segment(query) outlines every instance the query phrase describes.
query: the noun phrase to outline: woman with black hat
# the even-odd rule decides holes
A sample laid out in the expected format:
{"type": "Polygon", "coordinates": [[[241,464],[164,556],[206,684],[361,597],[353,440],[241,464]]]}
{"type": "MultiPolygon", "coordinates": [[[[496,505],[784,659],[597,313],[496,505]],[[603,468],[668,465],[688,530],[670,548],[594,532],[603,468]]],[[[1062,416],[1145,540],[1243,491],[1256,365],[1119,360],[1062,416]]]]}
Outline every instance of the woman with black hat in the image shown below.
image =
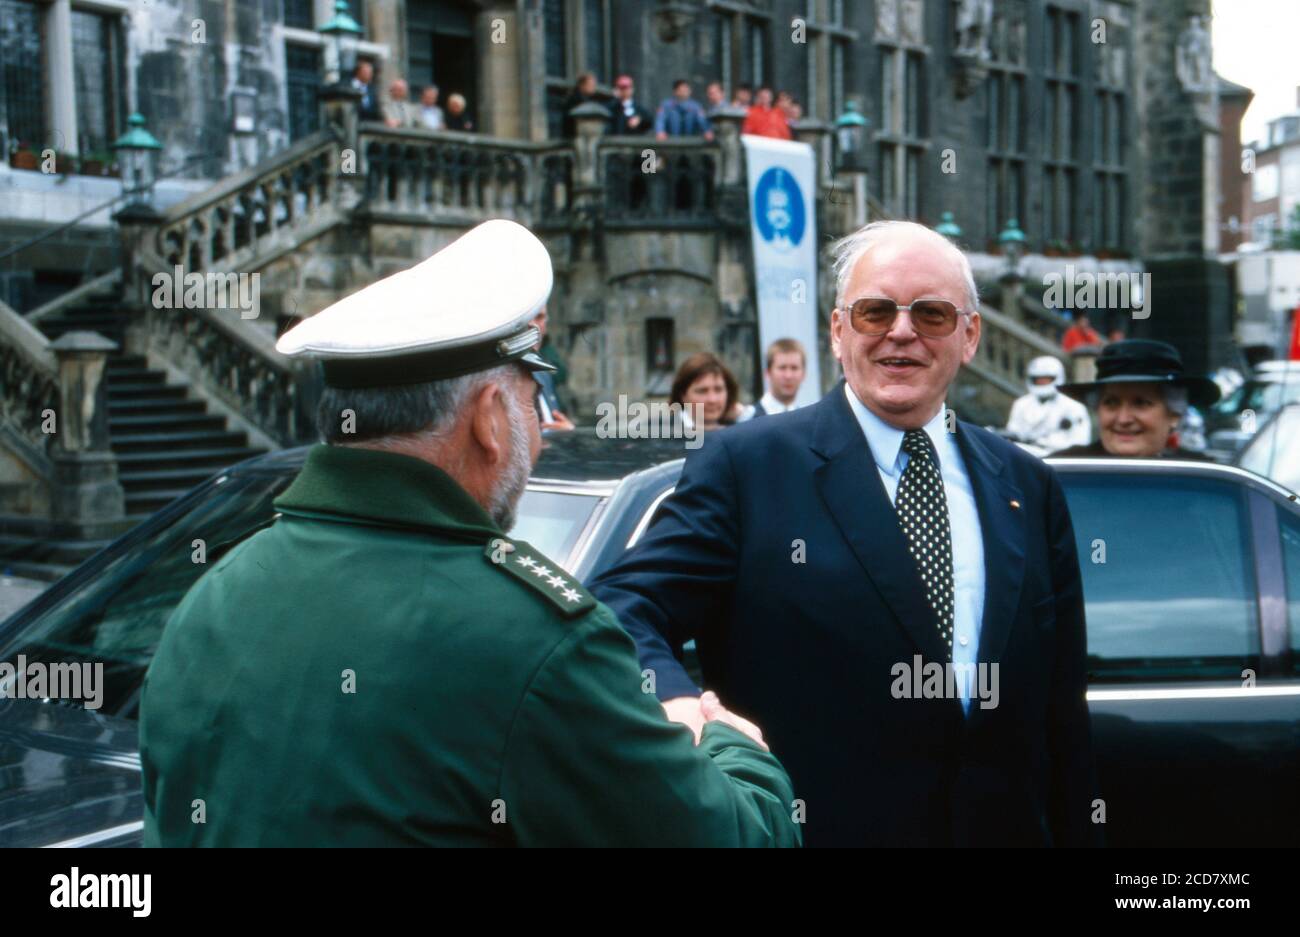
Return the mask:
{"type": "Polygon", "coordinates": [[[1097,414],[1100,436],[1098,442],[1071,447],[1051,454],[1060,457],[1085,457],[1172,458],[1209,461],[1203,454],[1167,446],[1189,404],[1206,408],[1220,397],[1219,387],[1209,378],[1185,375],[1180,355],[1173,346],[1163,342],[1144,339],[1127,339],[1107,345],[1097,359],[1097,377],[1093,382],[1062,385],[1059,392],[1083,403],[1097,414]]]}

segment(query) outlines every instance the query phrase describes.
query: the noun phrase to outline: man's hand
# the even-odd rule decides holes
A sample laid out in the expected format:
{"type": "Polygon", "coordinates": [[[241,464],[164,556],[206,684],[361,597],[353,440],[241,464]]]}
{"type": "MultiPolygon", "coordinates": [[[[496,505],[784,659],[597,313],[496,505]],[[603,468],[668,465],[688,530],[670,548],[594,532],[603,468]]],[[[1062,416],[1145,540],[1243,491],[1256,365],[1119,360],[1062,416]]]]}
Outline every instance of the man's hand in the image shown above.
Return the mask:
{"type": "Polygon", "coordinates": [[[575,425],[562,411],[556,410],[552,412],[552,420],[549,422],[542,422],[539,427],[544,430],[570,431],[576,429],[575,425]]]}
{"type": "Polygon", "coordinates": [[[669,720],[683,724],[690,728],[694,736],[695,743],[698,744],[705,724],[711,721],[718,721],[735,728],[751,738],[766,750],[770,750],[764,741],[761,730],[753,723],[725,709],[714,692],[708,690],[700,697],[680,697],[665,701],[662,705],[669,720]]]}

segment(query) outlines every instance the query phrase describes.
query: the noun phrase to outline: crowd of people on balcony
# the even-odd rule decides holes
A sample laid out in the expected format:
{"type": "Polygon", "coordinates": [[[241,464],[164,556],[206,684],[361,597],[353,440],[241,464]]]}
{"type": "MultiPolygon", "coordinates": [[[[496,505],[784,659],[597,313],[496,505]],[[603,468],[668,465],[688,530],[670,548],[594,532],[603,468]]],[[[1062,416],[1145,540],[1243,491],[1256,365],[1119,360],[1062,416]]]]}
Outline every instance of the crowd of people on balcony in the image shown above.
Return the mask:
{"type": "Polygon", "coordinates": [[[408,128],[470,132],[476,129],[469,116],[467,99],[461,93],[453,93],[447,97],[445,108],[439,105],[440,91],[437,85],[431,83],[421,88],[418,103],[411,100],[409,83],[404,79],[396,76],[388,85],[386,100],[381,103],[374,87],[374,65],[362,59],[356,65],[352,85],[361,95],[358,101],[358,116],[361,121],[381,122],[392,128],[408,128]]]}

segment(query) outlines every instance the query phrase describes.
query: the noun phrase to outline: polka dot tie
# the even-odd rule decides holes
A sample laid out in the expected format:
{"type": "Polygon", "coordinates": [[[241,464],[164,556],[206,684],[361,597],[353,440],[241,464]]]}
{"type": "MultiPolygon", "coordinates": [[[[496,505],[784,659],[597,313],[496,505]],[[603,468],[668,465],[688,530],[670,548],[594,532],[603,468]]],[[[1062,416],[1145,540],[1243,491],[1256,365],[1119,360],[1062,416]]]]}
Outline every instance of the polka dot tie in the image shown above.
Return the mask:
{"type": "Polygon", "coordinates": [[[927,599],[936,616],[936,624],[951,661],[954,617],[954,594],[951,532],[945,491],[932,442],[922,429],[905,431],[902,448],[910,457],[900,478],[895,503],[900,525],[909,543],[909,550],[916,564],[926,591],[927,599]]]}

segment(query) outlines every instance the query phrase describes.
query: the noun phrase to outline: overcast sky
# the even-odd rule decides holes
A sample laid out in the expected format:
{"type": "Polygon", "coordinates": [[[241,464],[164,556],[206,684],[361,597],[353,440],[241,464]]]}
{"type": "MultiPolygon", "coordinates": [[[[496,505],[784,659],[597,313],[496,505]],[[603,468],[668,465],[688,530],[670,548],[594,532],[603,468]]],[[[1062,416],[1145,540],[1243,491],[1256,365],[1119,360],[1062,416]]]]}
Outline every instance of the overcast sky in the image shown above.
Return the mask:
{"type": "Polygon", "coordinates": [[[1212,0],[1213,19],[1212,36],[1215,71],[1224,78],[1250,88],[1255,95],[1242,123],[1242,144],[1262,139],[1267,121],[1297,111],[1297,88],[1300,84],[1300,0],[1212,0]]]}

